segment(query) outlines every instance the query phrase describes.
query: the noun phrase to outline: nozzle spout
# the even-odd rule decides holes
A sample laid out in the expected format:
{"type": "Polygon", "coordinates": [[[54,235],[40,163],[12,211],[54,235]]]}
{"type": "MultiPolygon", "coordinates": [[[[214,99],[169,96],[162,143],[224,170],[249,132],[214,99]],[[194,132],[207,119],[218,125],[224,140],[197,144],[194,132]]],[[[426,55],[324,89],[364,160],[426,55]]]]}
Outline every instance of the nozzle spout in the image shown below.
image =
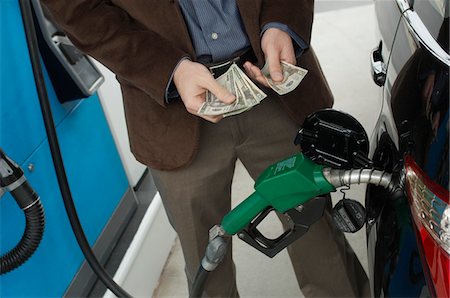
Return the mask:
{"type": "Polygon", "coordinates": [[[336,187],[353,184],[362,184],[360,183],[372,184],[383,187],[389,190],[391,190],[395,187],[392,174],[383,171],[371,169],[356,169],[346,170],[327,168],[323,168],[323,174],[329,183],[336,187]]]}

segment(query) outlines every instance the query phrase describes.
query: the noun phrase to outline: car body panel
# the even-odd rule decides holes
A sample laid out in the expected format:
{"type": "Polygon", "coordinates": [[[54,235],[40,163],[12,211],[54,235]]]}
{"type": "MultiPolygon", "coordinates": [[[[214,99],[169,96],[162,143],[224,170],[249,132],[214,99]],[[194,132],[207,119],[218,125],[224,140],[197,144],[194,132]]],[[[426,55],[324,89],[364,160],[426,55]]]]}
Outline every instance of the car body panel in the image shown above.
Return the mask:
{"type": "MultiPolygon", "coordinates": [[[[403,6],[397,6],[397,2],[413,4],[417,14],[433,38],[448,52],[448,0],[389,1],[379,0],[374,2],[383,44],[383,57],[387,63],[386,81],[382,91],[383,107],[371,139],[370,157],[373,159],[375,167],[389,171],[400,171],[403,167],[405,153],[409,154],[432,180],[448,190],[448,139],[449,118],[448,99],[448,65],[443,64],[417,36],[409,23],[408,12],[402,11],[403,6]]],[[[439,260],[429,265],[432,270],[430,275],[420,243],[420,235],[411,215],[410,202],[406,194],[393,196],[377,186],[367,186],[366,205],[368,217],[367,230],[369,273],[372,293],[375,297],[389,296],[394,297],[423,297],[436,295],[432,281],[446,276],[439,260]]],[[[439,280],[439,293],[448,293],[448,280],[439,280]]]]}

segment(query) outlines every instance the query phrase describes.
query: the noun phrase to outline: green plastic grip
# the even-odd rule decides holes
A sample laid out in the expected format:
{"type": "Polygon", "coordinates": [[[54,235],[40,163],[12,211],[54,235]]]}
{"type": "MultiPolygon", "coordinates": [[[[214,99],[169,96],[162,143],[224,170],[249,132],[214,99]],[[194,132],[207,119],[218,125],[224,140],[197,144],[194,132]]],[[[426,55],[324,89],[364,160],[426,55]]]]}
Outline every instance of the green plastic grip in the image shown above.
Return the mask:
{"type": "Polygon", "coordinates": [[[283,160],[269,167],[260,175],[255,184],[255,192],[252,194],[224,217],[221,224],[226,233],[231,235],[235,234],[244,228],[261,212],[268,207],[272,207],[279,212],[283,213],[302,204],[315,197],[322,195],[336,190],[325,178],[322,172],[323,166],[316,164],[300,153],[283,160]]]}

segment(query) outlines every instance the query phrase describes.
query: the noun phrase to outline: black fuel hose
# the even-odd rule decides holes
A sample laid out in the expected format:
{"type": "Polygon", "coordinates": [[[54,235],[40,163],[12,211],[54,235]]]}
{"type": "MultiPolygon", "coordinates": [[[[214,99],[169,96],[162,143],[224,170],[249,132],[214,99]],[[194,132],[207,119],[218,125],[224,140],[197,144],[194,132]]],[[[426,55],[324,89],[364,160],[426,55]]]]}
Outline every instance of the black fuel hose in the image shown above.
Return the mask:
{"type": "Polygon", "coordinates": [[[205,284],[209,273],[210,272],[206,270],[200,265],[196,274],[196,276],[192,285],[191,293],[190,293],[189,297],[191,298],[195,298],[202,297],[202,296],[204,289],[205,284]]]}
{"type": "Polygon", "coordinates": [[[105,285],[109,289],[118,297],[131,297],[127,292],[118,285],[114,281],[105,270],[95,256],[88,242],[78,217],[71,193],[62,158],[47,92],[41,66],[38,46],[30,2],[29,0],[19,0],[31,62],[33,72],[35,79],[39,101],[41,108],[46,131],[57,178],[63,199],[65,208],[73,231],[77,241],[88,263],[94,272],[105,285]]]}
{"type": "Polygon", "coordinates": [[[15,269],[24,263],[31,257],[38,247],[43,235],[45,222],[44,210],[39,199],[33,205],[24,210],[26,221],[25,231],[19,243],[15,247],[5,254],[1,256],[0,265],[0,274],[4,274],[15,269]]]}
{"type": "Polygon", "coordinates": [[[217,267],[223,260],[228,249],[228,241],[224,238],[227,236],[226,233],[220,225],[217,225],[209,230],[210,238],[205,253],[202,259],[195,277],[194,281],[190,290],[190,298],[194,298],[201,297],[203,293],[205,284],[208,276],[210,272],[214,271],[217,267]]]}
{"type": "Polygon", "coordinates": [[[21,239],[15,247],[0,257],[0,276],[15,269],[27,261],[34,253],[38,247],[42,239],[45,225],[45,219],[44,210],[40,200],[39,196],[27,181],[22,169],[11,159],[7,156],[0,147],[0,198],[4,192],[10,192],[18,205],[24,212],[26,222],[25,229],[21,239]]]}

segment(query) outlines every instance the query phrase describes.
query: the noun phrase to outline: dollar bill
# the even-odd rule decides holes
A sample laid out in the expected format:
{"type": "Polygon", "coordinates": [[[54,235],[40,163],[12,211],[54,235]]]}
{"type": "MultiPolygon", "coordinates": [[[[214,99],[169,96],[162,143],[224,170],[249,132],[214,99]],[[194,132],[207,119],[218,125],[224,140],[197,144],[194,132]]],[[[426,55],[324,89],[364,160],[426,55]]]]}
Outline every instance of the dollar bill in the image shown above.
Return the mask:
{"type": "Polygon", "coordinates": [[[226,117],[236,115],[241,113],[252,107],[253,106],[247,106],[246,101],[241,99],[244,99],[244,95],[242,90],[237,87],[239,86],[235,86],[236,88],[236,104],[232,110],[223,114],[223,117],[226,117]]]}
{"type": "MultiPolygon", "coordinates": [[[[207,92],[205,101],[198,111],[198,114],[205,115],[221,115],[230,111],[234,109],[236,102],[231,104],[227,104],[218,99],[213,93],[207,92]]],[[[229,91],[236,96],[236,101],[239,101],[236,95],[235,84],[234,82],[235,78],[232,70],[229,69],[226,73],[223,74],[218,78],[216,80],[219,84],[224,87],[229,91]]]]}
{"type": "Polygon", "coordinates": [[[265,98],[268,96],[251,81],[248,77],[237,65],[233,64],[233,70],[238,78],[238,79],[234,81],[238,84],[240,82],[246,85],[246,87],[250,90],[253,95],[253,97],[246,97],[246,100],[250,100],[250,104],[254,105],[260,102],[265,98]],[[258,102],[254,102],[253,99],[257,101],[258,102]]]}
{"type": "Polygon", "coordinates": [[[297,66],[288,63],[283,61],[281,61],[282,70],[283,74],[283,82],[276,83],[272,80],[270,76],[268,63],[266,63],[262,70],[261,70],[266,79],[267,82],[272,89],[280,95],[286,94],[294,90],[301,82],[308,72],[307,70],[297,66]]]}
{"type": "Polygon", "coordinates": [[[248,110],[262,101],[267,95],[256,86],[236,64],[232,64],[228,70],[216,80],[218,83],[236,96],[235,102],[231,104],[222,103],[213,93],[209,92],[206,93],[206,98],[205,102],[198,111],[198,114],[203,115],[222,115],[225,117],[238,114],[248,110]]]}
{"type": "MultiPolygon", "coordinates": [[[[207,91],[205,102],[197,112],[201,115],[222,115],[226,117],[239,114],[248,110],[262,101],[267,95],[252,82],[248,77],[236,64],[232,64],[227,71],[216,80],[220,85],[224,87],[236,97],[235,103],[227,104],[218,99],[213,93],[207,91]]],[[[270,87],[280,95],[290,92],[296,88],[307,74],[307,70],[282,61],[281,63],[284,80],[279,83],[275,83],[271,80],[267,62],[262,71],[270,87]]]]}

